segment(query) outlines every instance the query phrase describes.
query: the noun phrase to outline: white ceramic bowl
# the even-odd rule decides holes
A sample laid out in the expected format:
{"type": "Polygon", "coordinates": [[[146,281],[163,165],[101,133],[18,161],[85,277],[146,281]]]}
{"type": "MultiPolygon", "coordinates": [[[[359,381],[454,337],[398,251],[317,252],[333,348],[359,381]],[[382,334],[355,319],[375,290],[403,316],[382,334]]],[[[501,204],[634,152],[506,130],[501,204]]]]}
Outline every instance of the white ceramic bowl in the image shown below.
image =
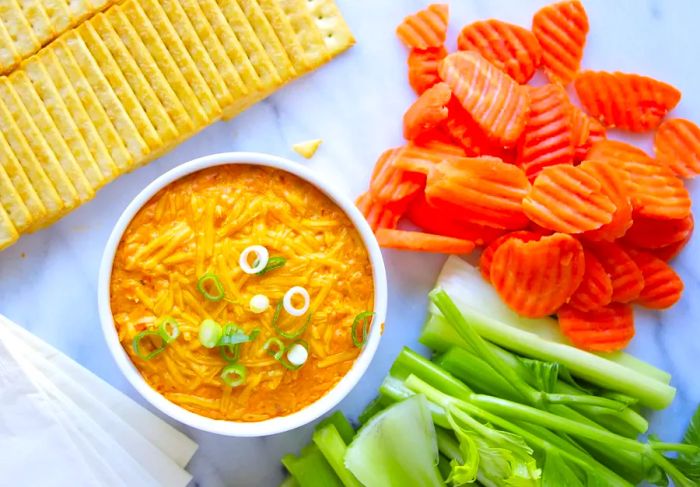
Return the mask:
{"type": "Polygon", "coordinates": [[[108,346],[119,367],[129,381],[144,398],[163,413],[185,424],[198,429],[224,435],[245,437],[270,435],[290,430],[314,421],[337,405],[353,388],[367,370],[379,344],[387,309],[387,284],[384,264],[378,244],[368,224],[349,198],[306,167],[286,159],[261,153],[231,152],[210,155],[193,160],[172,169],[152,182],[130,203],[117,222],[107,243],[101,263],[98,284],[98,303],[101,322],[108,346]],[[366,345],[347,374],[329,391],[321,398],[305,408],[290,415],[252,423],[216,420],[193,413],[171,402],[148,385],[132,362],[119,341],[110,305],[110,283],[114,257],[123,233],[137,212],[160,190],[172,182],[190,174],[206,168],[228,164],[249,164],[266,166],[287,171],[314,185],[339,206],[348,216],[361,236],[368,253],[373,270],[374,290],[374,311],[376,315],[366,345]]]}

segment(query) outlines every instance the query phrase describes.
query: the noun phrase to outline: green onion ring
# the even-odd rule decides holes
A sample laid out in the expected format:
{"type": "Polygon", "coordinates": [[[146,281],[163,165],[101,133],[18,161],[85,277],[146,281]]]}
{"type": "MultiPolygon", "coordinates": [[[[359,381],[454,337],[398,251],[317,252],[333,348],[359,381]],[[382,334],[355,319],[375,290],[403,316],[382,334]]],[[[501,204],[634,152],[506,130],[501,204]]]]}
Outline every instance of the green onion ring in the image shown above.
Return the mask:
{"type": "Polygon", "coordinates": [[[275,256],[269,258],[266,266],[260,271],[255,275],[261,276],[268,272],[275,270],[282,267],[286,264],[287,260],[286,258],[279,256],[275,256]]]}
{"type": "Polygon", "coordinates": [[[223,368],[220,376],[222,380],[227,386],[232,387],[236,387],[241,385],[245,383],[247,375],[247,371],[246,367],[241,364],[229,364],[223,368]]]}
{"type": "Polygon", "coordinates": [[[293,331],[286,331],[281,329],[278,324],[279,318],[283,304],[281,300],[277,305],[273,316],[272,325],[275,331],[281,336],[287,339],[294,339],[298,337],[304,333],[310,322],[312,317],[312,313],[309,313],[303,325],[297,329],[293,331]]]}
{"type": "Polygon", "coordinates": [[[208,272],[200,277],[197,283],[197,289],[207,300],[215,302],[221,301],[224,297],[225,293],[223,285],[219,279],[214,273],[208,272]],[[205,285],[209,281],[211,281],[217,292],[217,294],[211,294],[206,290],[205,285]]]}
{"type": "Polygon", "coordinates": [[[164,351],[166,347],[166,340],[159,331],[153,330],[144,330],[136,335],[133,340],[132,345],[134,351],[136,355],[140,358],[144,360],[150,360],[158,355],[164,351]],[[141,349],[141,340],[150,336],[156,336],[162,340],[161,346],[146,354],[141,349]]]}
{"type": "Polygon", "coordinates": [[[240,349],[239,345],[228,345],[219,347],[219,351],[221,356],[224,360],[228,362],[233,363],[237,362],[240,356],[240,349]]]}
{"type": "Polygon", "coordinates": [[[263,348],[266,352],[276,360],[280,361],[283,357],[283,355],[286,350],[286,348],[282,340],[276,337],[271,337],[264,343],[263,348]],[[272,345],[276,347],[276,350],[271,350],[272,345]]]}
{"type": "MultiPolygon", "coordinates": [[[[305,363],[299,365],[295,365],[290,362],[285,355],[279,362],[286,368],[289,370],[297,370],[305,365],[306,361],[305,363]]],[[[306,349],[308,354],[309,347],[307,342],[303,339],[299,339],[292,343],[286,348],[289,350],[295,345],[299,345],[306,349]]]]}
{"type": "Polygon", "coordinates": [[[361,348],[365,345],[369,331],[369,328],[374,317],[376,313],[368,311],[365,311],[358,314],[355,318],[352,325],[352,338],[353,342],[356,347],[361,348]],[[362,331],[361,338],[358,338],[358,328],[362,323],[361,333],[362,331]]]}
{"type": "Polygon", "coordinates": [[[159,322],[158,330],[165,343],[168,344],[178,338],[180,334],[179,326],[177,322],[173,317],[169,316],[163,316],[159,322]],[[172,331],[167,330],[169,325],[172,331]]]}
{"type": "Polygon", "coordinates": [[[198,335],[200,343],[206,348],[213,348],[217,345],[223,334],[221,325],[212,319],[206,319],[201,322],[198,335]]]}

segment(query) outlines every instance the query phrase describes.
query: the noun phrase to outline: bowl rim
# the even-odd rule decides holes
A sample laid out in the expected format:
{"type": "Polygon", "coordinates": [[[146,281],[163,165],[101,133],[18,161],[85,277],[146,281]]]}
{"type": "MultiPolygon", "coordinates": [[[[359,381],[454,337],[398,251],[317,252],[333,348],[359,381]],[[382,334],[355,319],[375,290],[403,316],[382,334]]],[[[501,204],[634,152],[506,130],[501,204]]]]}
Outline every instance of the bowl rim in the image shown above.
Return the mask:
{"type": "Polygon", "coordinates": [[[151,182],[130,202],[117,221],[105,246],[99,271],[97,291],[98,309],[103,333],[112,356],[131,385],[154,407],[168,416],[186,425],[204,431],[228,436],[247,437],[267,436],[291,430],[312,422],[333,409],[357,384],[367,370],[378,348],[384,325],[387,308],[387,278],[381,251],[370,227],[362,215],[345,193],[307,167],[288,159],[264,153],[250,152],[223,152],[200,157],[174,167],[151,182]],[[126,229],[139,210],[159,191],[173,182],[203,169],[230,164],[246,164],[270,167],[288,172],[310,183],[334,202],[348,217],[360,235],[368,254],[373,273],[375,319],[365,346],[346,375],[318,400],[302,409],[289,415],[256,422],[239,422],[209,418],[190,411],[168,400],[147,383],[129,357],[119,340],[110,305],[110,285],[113,263],[117,248],[126,229]]]}

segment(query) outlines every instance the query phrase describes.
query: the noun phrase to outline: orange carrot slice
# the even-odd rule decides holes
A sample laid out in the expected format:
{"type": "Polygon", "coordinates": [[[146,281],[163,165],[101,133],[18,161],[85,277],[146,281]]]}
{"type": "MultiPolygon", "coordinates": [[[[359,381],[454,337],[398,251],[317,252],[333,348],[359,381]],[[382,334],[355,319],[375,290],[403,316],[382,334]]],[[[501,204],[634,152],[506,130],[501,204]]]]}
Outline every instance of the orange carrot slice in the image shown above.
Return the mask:
{"type": "Polygon", "coordinates": [[[393,162],[400,152],[401,149],[390,149],[381,154],[375,165],[371,178],[370,187],[370,192],[374,200],[382,204],[396,208],[403,208],[402,212],[410,200],[423,189],[425,177],[419,174],[404,171],[395,167],[393,162]]]}
{"type": "Polygon", "coordinates": [[[523,171],[519,168],[492,157],[482,157],[480,158],[461,158],[457,160],[446,160],[432,167],[428,175],[425,193],[428,201],[433,206],[459,213],[466,219],[475,224],[498,228],[515,229],[523,228],[529,223],[522,209],[521,201],[530,189],[530,185],[523,171]]]}
{"type": "Polygon", "coordinates": [[[628,192],[628,176],[626,172],[618,169],[612,165],[605,162],[594,160],[596,161],[584,161],[577,167],[581,170],[590,174],[600,182],[602,192],[612,201],[616,208],[611,221],[598,229],[584,232],[583,236],[589,240],[600,240],[613,241],[623,236],[632,224],[632,204],[628,192]]]}
{"type": "Polygon", "coordinates": [[[633,310],[631,306],[618,303],[599,308],[593,311],[582,311],[570,306],[564,306],[558,313],[559,323],[561,330],[575,346],[587,350],[597,352],[612,352],[624,349],[635,335],[633,310]]]}
{"type": "Polygon", "coordinates": [[[447,53],[446,49],[442,46],[436,48],[420,49],[412,49],[409,54],[407,61],[408,67],[408,75],[409,83],[416,93],[420,95],[427,89],[439,82],[438,67],[439,62],[446,57],[447,53]]]}
{"type": "Polygon", "coordinates": [[[658,160],[671,169],[676,175],[686,178],[691,178],[700,174],[700,127],[688,120],[682,119],[672,119],[662,122],[655,135],[654,144],[654,150],[658,160]]]}
{"type": "Polygon", "coordinates": [[[580,66],[589,26],[588,19],[583,5],[578,1],[566,1],[546,6],[536,12],[533,18],[532,31],[542,47],[542,61],[546,73],[551,82],[566,84],[575,78],[580,66]]]}
{"type": "Polygon", "coordinates": [[[586,111],[603,123],[607,127],[614,127],[635,132],[643,132],[656,128],[667,113],[676,106],[680,99],[681,95],[677,89],[670,85],[652,78],[639,75],[616,72],[612,73],[601,71],[586,71],[579,74],[574,83],[578,97],[586,111]]]}
{"type": "Polygon", "coordinates": [[[550,315],[566,303],[582,281],[585,267],[584,253],[580,243],[569,235],[558,233],[535,241],[525,242],[516,238],[508,239],[499,246],[494,253],[490,273],[490,281],[505,303],[519,314],[528,317],[541,317],[550,315]]]}
{"type": "Polygon", "coordinates": [[[460,51],[449,55],[439,65],[439,75],[450,87],[454,95],[484,131],[496,141],[506,146],[512,145],[517,141],[525,126],[529,108],[529,96],[526,88],[517,84],[514,80],[490,63],[479,54],[471,51],[460,51]]]}
{"type": "Polygon", "coordinates": [[[530,180],[534,180],[544,167],[560,164],[573,164],[574,158],[575,135],[573,129],[573,108],[563,88],[559,85],[550,84],[535,88],[530,88],[530,113],[518,149],[518,162],[530,180]]]}
{"type": "Polygon", "coordinates": [[[381,228],[376,231],[377,239],[381,247],[403,250],[455,254],[467,254],[471,252],[475,246],[473,242],[450,237],[419,232],[381,228]]]}
{"type": "Polygon", "coordinates": [[[480,257],[479,262],[479,268],[483,278],[488,281],[490,280],[491,265],[493,261],[493,256],[495,252],[503,243],[509,239],[514,238],[527,242],[540,239],[542,235],[538,233],[530,231],[516,231],[501,236],[493,241],[485,248],[480,257]]]}
{"type": "Polygon", "coordinates": [[[589,251],[584,249],[585,261],[585,270],[583,279],[580,285],[571,297],[569,304],[575,308],[582,311],[592,311],[608,305],[612,300],[613,289],[612,280],[599,260],[589,251]]]}
{"type": "Polygon", "coordinates": [[[651,157],[641,149],[630,144],[620,141],[608,139],[604,139],[596,142],[591,147],[587,155],[587,159],[599,161],[608,162],[621,168],[620,162],[632,160],[645,160],[651,157]]]}
{"type": "Polygon", "coordinates": [[[403,21],[397,28],[396,33],[400,40],[408,47],[414,49],[419,49],[438,48],[444,44],[446,37],[449,12],[447,4],[431,4],[426,8],[406,17],[403,21]]]}
{"type": "Polygon", "coordinates": [[[644,286],[638,298],[635,302],[648,308],[655,309],[665,309],[674,305],[681,297],[684,287],[683,282],[673,269],[665,262],[651,254],[646,252],[631,249],[628,253],[638,266],[644,278],[644,286]]]}
{"type": "Polygon", "coordinates": [[[635,218],[634,223],[624,235],[623,241],[626,245],[640,249],[657,249],[668,246],[680,241],[686,240],[693,231],[694,225],[692,214],[682,219],[662,220],[639,217],[635,218]]]}
{"type": "Polygon", "coordinates": [[[644,278],[639,268],[626,251],[616,244],[608,242],[598,242],[594,243],[587,243],[586,247],[600,262],[610,276],[613,288],[612,301],[624,303],[630,302],[638,298],[644,286],[644,278]]]}
{"type": "Polygon", "coordinates": [[[440,82],[425,91],[409,108],[405,113],[403,119],[404,128],[403,133],[404,137],[408,140],[412,140],[429,130],[436,128],[441,122],[447,118],[448,114],[447,104],[453,96],[449,87],[445,82],[440,82]]]}
{"type": "Polygon", "coordinates": [[[522,205],[525,213],[532,221],[541,226],[555,231],[569,233],[581,233],[585,231],[597,229],[611,222],[616,209],[615,205],[603,191],[601,183],[594,177],[588,173],[576,167],[565,165],[545,167],[535,181],[529,194],[524,198],[522,205]]]}
{"type": "Polygon", "coordinates": [[[453,97],[448,104],[449,117],[444,121],[444,127],[448,134],[455,140],[459,142],[468,156],[475,156],[490,155],[498,157],[504,156],[507,151],[500,145],[492,141],[485,131],[484,131],[461,105],[459,101],[453,97]]]}
{"type": "Polygon", "coordinates": [[[443,235],[460,239],[472,241],[475,245],[482,246],[490,243],[502,235],[504,230],[477,225],[467,221],[460,219],[460,215],[443,209],[439,209],[429,204],[423,195],[420,195],[412,201],[407,210],[406,217],[412,222],[426,231],[435,234],[443,235]]]}
{"type": "Polygon", "coordinates": [[[423,133],[415,139],[409,142],[409,146],[416,146],[437,152],[457,156],[462,156],[466,155],[464,148],[459,145],[443,128],[440,128],[423,133]]]}
{"type": "Polygon", "coordinates": [[[591,118],[575,105],[571,105],[572,115],[572,128],[574,148],[574,161],[580,161],[584,159],[592,143],[590,138],[591,130],[591,118]]]}
{"type": "Polygon", "coordinates": [[[535,36],[528,30],[516,25],[494,19],[478,21],[464,27],[457,38],[458,49],[476,51],[519,83],[523,84],[530,80],[541,63],[542,50],[535,36]]]}
{"type": "Polygon", "coordinates": [[[367,221],[374,232],[379,228],[396,228],[401,214],[373,200],[372,196],[369,192],[365,192],[358,197],[356,201],[356,205],[367,221]]]}
{"type": "Polygon", "coordinates": [[[692,235],[692,231],[688,233],[686,238],[682,240],[667,246],[656,249],[651,250],[647,250],[658,258],[666,262],[669,262],[675,258],[685,247],[690,240],[692,235]]]}
{"type": "Polygon", "coordinates": [[[458,155],[453,152],[453,146],[444,146],[431,148],[419,145],[409,142],[397,155],[393,160],[394,166],[403,170],[421,174],[427,175],[432,167],[445,160],[457,160],[464,159],[466,163],[467,158],[463,156],[463,153],[458,155]]]}

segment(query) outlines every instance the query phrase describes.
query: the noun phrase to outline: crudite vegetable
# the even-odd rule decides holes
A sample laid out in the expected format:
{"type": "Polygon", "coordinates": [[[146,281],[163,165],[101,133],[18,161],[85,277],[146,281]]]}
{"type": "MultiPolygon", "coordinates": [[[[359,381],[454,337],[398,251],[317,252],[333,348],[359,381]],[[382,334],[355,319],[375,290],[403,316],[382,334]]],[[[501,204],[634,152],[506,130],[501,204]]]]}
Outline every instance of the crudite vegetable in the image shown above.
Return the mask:
{"type": "Polygon", "coordinates": [[[320,486],[431,486],[477,484],[487,486],[631,486],[646,482],[655,485],[697,486],[700,481],[700,408],[694,416],[682,443],[667,443],[650,434],[644,441],[637,438],[647,433],[648,423],[641,413],[642,406],[660,409],[669,406],[675,394],[668,374],[622,352],[604,355],[583,351],[567,344],[552,319],[523,319],[506,306],[472,266],[456,258],[449,259],[430,296],[431,308],[420,341],[435,351],[432,361],[407,348],[398,355],[376,398],[359,417],[361,427],[356,433],[340,412],[317,425],[312,444],[304,448],[298,456],[291,454],[282,459],[290,474],[283,486],[315,487],[320,486]]]}

